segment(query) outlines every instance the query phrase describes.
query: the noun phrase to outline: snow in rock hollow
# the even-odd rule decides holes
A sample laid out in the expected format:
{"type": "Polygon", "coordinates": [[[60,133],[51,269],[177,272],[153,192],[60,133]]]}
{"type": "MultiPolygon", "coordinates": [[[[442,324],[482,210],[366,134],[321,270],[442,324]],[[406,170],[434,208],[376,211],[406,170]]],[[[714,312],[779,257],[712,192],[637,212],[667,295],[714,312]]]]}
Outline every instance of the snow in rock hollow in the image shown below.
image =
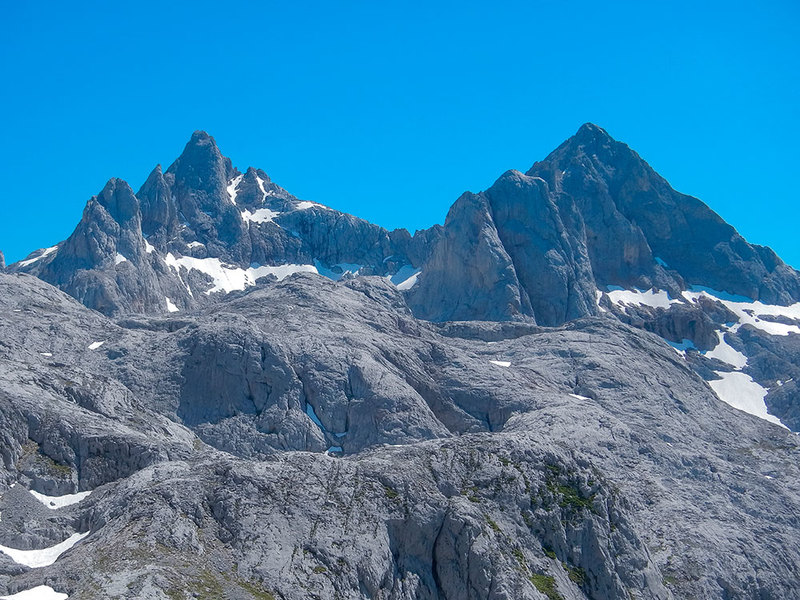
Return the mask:
{"type": "Polygon", "coordinates": [[[52,588],[48,586],[42,585],[10,595],[4,596],[0,596],[0,600],[68,600],[68,594],[57,592],[52,588]]]}
{"type": "Polygon", "coordinates": [[[607,294],[613,303],[622,306],[626,305],[637,306],[647,306],[655,308],[663,308],[667,309],[673,304],[682,302],[678,299],[670,299],[668,293],[663,290],[627,290],[619,288],[615,286],[609,286],[609,290],[607,294]]]}
{"type": "Polygon", "coordinates": [[[30,494],[49,508],[53,510],[79,503],[90,495],[91,491],[78,492],[78,493],[59,496],[50,496],[42,494],[33,490],[30,490],[30,494]]]}
{"type": "Polygon", "coordinates": [[[145,239],[145,247],[146,253],[150,254],[151,253],[156,249],[145,239]]]}
{"type": "Polygon", "coordinates": [[[569,396],[579,400],[591,400],[591,398],[584,396],[576,394],[570,393],[569,396]]]}
{"type": "Polygon", "coordinates": [[[782,317],[800,321],[800,302],[789,306],[769,305],[756,301],[752,301],[742,296],[737,296],[698,286],[692,286],[691,290],[683,292],[683,297],[692,302],[697,302],[700,297],[704,297],[720,302],[738,317],[738,325],[750,325],[768,334],[785,336],[791,333],[800,334],[800,326],[787,324],[764,320],[760,317],[764,316],[771,317],[782,317]]]}
{"type": "Polygon", "coordinates": [[[40,255],[30,259],[24,260],[19,262],[18,265],[23,267],[31,264],[57,251],[59,246],[55,246],[44,249],[40,255]]]}
{"type": "Polygon", "coordinates": [[[118,252],[117,252],[115,256],[115,265],[118,265],[124,262],[128,262],[128,259],[124,256],[118,252]]]}
{"type": "Polygon", "coordinates": [[[303,272],[318,273],[314,265],[299,265],[289,264],[274,266],[252,266],[246,269],[224,265],[218,258],[198,258],[186,256],[177,258],[169,252],[164,261],[180,275],[180,269],[196,270],[209,276],[213,282],[213,287],[205,292],[206,295],[221,291],[228,293],[232,291],[243,290],[249,286],[255,285],[257,279],[273,274],[279,281],[294,273],[303,272]]]}
{"type": "Polygon", "coordinates": [[[421,272],[421,269],[415,269],[411,264],[403,266],[393,275],[387,277],[393,285],[394,284],[399,290],[405,290],[409,289],[415,285],[418,277],[421,272]]]}
{"type": "Polygon", "coordinates": [[[307,201],[299,201],[295,206],[295,210],[307,210],[313,207],[324,208],[328,208],[318,203],[307,201]]]}
{"type": "Polygon", "coordinates": [[[13,560],[18,563],[33,568],[37,568],[51,565],[65,552],[70,549],[89,534],[88,532],[82,534],[78,533],[74,534],[62,542],[51,547],[37,550],[20,550],[0,545],[0,551],[7,555],[13,560]]]}
{"type": "Polygon", "coordinates": [[[166,297],[165,298],[168,312],[172,313],[173,312],[178,312],[179,310],[177,306],[172,302],[170,298],[166,297]]]}
{"type": "Polygon", "coordinates": [[[88,347],[89,350],[95,350],[101,347],[105,342],[106,341],[96,341],[91,343],[88,347]]]}
{"type": "Polygon", "coordinates": [[[724,332],[717,332],[719,342],[715,348],[703,354],[707,358],[714,358],[731,365],[739,371],[747,365],[747,357],[742,353],[736,350],[727,343],[724,338],[724,332]]]}
{"type": "Polygon", "coordinates": [[[750,376],[738,371],[732,372],[714,372],[721,378],[707,382],[720,399],[733,407],[776,424],[785,427],[778,418],[768,413],[764,399],[769,392],[753,380],[750,376]]]}
{"type": "Polygon", "coordinates": [[[235,206],[236,204],[237,188],[243,177],[243,175],[238,175],[230,181],[226,189],[226,190],[231,201],[235,206]]]}
{"type": "Polygon", "coordinates": [[[511,362],[507,361],[506,361],[489,360],[489,363],[494,364],[494,365],[506,368],[511,366],[511,362]]]}
{"type": "Polygon", "coordinates": [[[317,260],[315,260],[315,268],[319,274],[335,281],[339,281],[343,277],[348,274],[356,276],[363,267],[361,264],[349,263],[338,263],[327,267],[317,260]]]}
{"type": "Polygon", "coordinates": [[[250,211],[246,210],[241,212],[242,219],[246,222],[263,223],[271,221],[282,213],[265,208],[260,208],[251,213],[250,211]]]}

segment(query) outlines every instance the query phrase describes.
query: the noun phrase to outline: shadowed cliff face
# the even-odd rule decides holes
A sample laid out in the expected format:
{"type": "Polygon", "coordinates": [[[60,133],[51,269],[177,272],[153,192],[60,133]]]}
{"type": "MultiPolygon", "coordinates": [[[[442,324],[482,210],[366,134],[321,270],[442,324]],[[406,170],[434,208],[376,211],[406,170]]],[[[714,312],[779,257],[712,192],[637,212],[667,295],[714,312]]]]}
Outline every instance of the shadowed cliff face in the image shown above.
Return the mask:
{"type": "Polygon", "coordinates": [[[689,284],[702,285],[772,304],[787,304],[800,300],[800,276],[768,249],[748,244],[731,226],[698,199],[677,192],[628,146],[614,140],[601,128],[587,124],[543,161],[533,165],[527,175],[542,177],[555,189],[572,197],[584,218],[595,274],[603,284],[625,285],[635,284],[640,276],[654,277],[654,257],[658,257],[689,284]]]}

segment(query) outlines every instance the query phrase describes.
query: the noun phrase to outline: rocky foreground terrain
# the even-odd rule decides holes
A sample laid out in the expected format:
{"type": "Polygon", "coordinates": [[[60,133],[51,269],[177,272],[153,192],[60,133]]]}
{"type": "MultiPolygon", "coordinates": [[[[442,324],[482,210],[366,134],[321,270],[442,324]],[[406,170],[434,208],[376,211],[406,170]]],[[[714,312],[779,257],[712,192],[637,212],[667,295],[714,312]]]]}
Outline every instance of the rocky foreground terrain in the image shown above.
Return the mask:
{"type": "Polygon", "coordinates": [[[417,232],[391,231],[291,195],[258,169],[236,170],[208,135],[197,131],[172,167],[155,169],[138,193],[116,178],[90,200],[72,237],[7,267],[0,263],[0,594],[10,598],[265,599],[783,599],[800,598],[800,275],[768,249],[749,244],[700,201],[672,190],[636,153],[589,124],[525,174],[509,170],[486,192],[465,194],[455,202],[444,225],[417,232]]]}

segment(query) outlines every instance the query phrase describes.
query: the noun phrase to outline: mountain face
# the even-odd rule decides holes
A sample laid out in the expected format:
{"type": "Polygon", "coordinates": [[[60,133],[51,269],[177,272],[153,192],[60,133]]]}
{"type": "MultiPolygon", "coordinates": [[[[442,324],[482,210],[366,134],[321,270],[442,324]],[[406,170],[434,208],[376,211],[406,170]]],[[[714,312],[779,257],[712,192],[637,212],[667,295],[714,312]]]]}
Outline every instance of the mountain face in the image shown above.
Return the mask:
{"type": "Polygon", "coordinates": [[[250,167],[243,175],[221,154],[213,138],[202,132],[195,132],[179,158],[164,173],[158,165],[136,194],[125,181],[112,178],[98,195],[89,200],[76,230],[64,243],[35,253],[15,265],[16,271],[34,274],[66,291],[87,306],[110,316],[138,313],[156,314],[196,308],[223,294],[244,289],[263,277],[280,279],[296,271],[321,272],[335,279],[349,274],[392,276],[397,284],[412,275],[426,255],[428,245],[441,234],[438,226],[412,237],[406,230],[391,231],[309,201],[301,201],[272,182],[265,172],[250,167]]]}
{"type": "Polygon", "coordinates": [[[138,192],[116,178],[90,199],[72,236],[0,272],[0,594],[37,593],[50,598],[226,598],[543,599],[800,598],[800,389],[800,276],[768,249],[750,245],[700,201],[675,191],[634,152],[589,123],[526,174],[509,170],[486,191],[461,195],[442,226],[414,233],[389,230],[289,194],[259,169],[236,170],[207,134],[197,131],[169,169],[155,168],[138,192]]]}

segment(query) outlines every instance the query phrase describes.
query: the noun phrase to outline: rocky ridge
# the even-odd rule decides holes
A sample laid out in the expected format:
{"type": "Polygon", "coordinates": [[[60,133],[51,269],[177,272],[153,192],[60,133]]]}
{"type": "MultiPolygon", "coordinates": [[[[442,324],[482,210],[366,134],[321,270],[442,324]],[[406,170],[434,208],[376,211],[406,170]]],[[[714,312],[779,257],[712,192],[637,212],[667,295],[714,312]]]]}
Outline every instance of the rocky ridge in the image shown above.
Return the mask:
{"type": "Polygon", "coordinates": [[[123,180],[112,180],[88,204],[74,235],[56,246],[35,252],[0,275],[0,411],[3,461],[0,470],[0,594],[45,587],[72,598],[634,598],[798,598],[799,527],[797,389],[800,361],[798,274],[765,249],[750,245],[698,200],[676,193],[631,150],[594,125],[588,125],[527,173],[508,171],[486,192],[464,194],[453,206],[443,227],[415,233],[393,232],[292,196],[255,168],[237,172],[205,133],[196,132],[179,159],[165,171],[158,166],[136,194],[123,180]],[[682,247],[699,235],[694,255],[682,247]]]}

